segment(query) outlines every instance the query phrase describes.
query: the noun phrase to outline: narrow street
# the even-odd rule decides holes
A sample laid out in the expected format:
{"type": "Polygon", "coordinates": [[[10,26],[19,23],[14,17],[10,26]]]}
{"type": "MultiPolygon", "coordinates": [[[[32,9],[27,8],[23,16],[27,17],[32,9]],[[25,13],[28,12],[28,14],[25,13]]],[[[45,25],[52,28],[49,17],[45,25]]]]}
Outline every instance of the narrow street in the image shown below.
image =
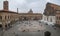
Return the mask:
{"type": "MultiPolygon", "coordinates": [[[[59,36],[60,34],[60,29],[55,29],[50,25],[46,25],[45,23],[41,23],[38,21],[25,21],[21,22],[16,22],[13,26],[13,27],[9,29],[4,32],[3,33],[4,33],[3,36],[44,36],[44,32],[46,31],[50,31],[51,32],[51,36],[59,36]],[[27,31],[22,31],[25,30],[27,31]],[[30,26],[30,24],[31,24],[31,25],[30,26]]],[[[0,31],[1,34],[0,35],[2,35],[2,33],[0,31]]]]}

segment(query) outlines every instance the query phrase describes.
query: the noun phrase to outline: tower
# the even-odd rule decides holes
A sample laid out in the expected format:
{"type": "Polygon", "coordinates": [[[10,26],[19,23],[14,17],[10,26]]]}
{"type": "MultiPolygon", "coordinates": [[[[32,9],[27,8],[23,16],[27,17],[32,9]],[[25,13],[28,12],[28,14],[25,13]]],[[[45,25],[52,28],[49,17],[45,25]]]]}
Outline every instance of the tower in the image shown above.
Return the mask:
{"type": "Polygon", "coordinates": [[[8,11],[9,10],[8,6],[9,8],[8,4],[9,5],[7,0],[5,0],[3,3],[3,10],[8,11]]]}
{"type": "Polygon", "coordinates": [[[18,7],[17,9],[17,14],[18,12],[18,7]]]}

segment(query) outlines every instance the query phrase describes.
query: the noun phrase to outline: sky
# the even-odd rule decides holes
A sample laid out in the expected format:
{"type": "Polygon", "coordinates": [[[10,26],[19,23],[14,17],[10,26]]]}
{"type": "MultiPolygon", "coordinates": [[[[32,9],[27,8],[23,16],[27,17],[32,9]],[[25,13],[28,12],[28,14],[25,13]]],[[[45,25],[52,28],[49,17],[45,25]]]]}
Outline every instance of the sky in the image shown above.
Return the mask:
{"type": "MultiPolygon", "coordinates": [[[[34,13],[43,13],[47,3],[48,2],[55,4],[60,5],[60,0],[7,0],[9,3],[9,10],[12,11],[17,11],[17,7],[19,9],[19,13],[26,13],[31,9],[32,9],[34,13]]],[[[0,10],[4,9],[3,8],[3,1],[6,1],[4,0],[0,0],[0,10]]]]}

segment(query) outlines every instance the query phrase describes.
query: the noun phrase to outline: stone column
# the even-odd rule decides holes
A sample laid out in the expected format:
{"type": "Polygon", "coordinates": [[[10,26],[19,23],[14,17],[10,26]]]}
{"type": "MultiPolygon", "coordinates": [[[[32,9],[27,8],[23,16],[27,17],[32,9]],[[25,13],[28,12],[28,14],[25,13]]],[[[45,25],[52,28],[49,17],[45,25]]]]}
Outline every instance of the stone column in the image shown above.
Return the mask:
{"type": "Polygon", "coordinates": [[[5,15],[2,15],[2,26],[4,32],[5,30],[5,23],[6,25],[5,15]]]}
{"type": "Polygon", "coordinates": [[[5,20],[4,21],[3,19],[2,24],[3,31],[5,31],[5,23],[6,25],[5,20]]]}

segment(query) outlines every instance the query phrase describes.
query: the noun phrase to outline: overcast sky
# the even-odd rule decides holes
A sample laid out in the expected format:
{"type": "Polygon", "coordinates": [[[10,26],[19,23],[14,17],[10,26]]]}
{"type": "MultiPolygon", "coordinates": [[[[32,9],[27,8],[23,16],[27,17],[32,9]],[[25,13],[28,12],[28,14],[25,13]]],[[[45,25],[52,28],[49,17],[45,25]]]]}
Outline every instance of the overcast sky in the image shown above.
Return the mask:
{"type": "MultiPolygon", "coordinates": [[[[19,12],[24,12],[25,13],[29,11],[29,9],[31,9],[35,12],[33,13],[43,13],[47,2],[50,2],[55,4],[60,5],[60,0],[8,0],[9,2],[9,10],[14,11],[16,11],[17,8],[19,8],[19,12]]],[[[3,9],[3,1],[5,0],[0,0],[0,9],[3,9]]]]}

